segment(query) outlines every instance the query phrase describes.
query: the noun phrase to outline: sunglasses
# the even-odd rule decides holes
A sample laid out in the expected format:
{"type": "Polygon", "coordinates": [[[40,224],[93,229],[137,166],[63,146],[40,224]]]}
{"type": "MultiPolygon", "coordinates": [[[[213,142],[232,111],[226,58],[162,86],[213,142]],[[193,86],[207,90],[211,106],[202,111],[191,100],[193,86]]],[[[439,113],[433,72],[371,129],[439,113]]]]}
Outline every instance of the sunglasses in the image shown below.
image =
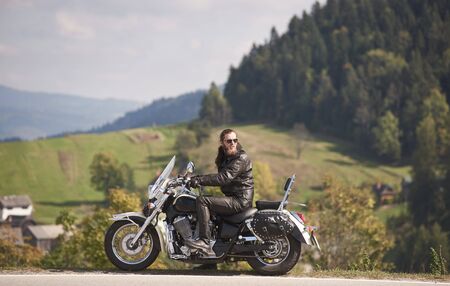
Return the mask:
{"type": "Polygon", "coordinates": [[[237,137],[236,139],[228,139],[224,141],[228,144],[232,144],[234,142],[235,143],[239,142],[238,141],[237,137]]]}

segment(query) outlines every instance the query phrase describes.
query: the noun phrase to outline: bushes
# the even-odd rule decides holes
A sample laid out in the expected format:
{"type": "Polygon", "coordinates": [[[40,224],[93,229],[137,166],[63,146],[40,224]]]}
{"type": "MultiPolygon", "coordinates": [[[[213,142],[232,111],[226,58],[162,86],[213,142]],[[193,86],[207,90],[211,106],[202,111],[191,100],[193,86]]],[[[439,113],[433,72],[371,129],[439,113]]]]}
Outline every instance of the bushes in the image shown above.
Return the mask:
{"type": "Polygon", "coordinates": [[[374,215],[373,210],[375,203],[373,196],[369,190],[346,186],[337,181],[332,178],[326,178],[324,185],[324,196],[313,200],[310,203],[311,219],[319,223],[318,239],[321,244],[322,250],[319,260],[315,263],[322,269],[359,269],[364,265],[364,270],[380,269],[384,268],[382,260],[387,250],[392,246],[392,242],[388,235],[385,225],[374,215]]]}
{"type": "Polygon", "coordinates": [[[440,249],[441,258],[449,257],[449,249],[447,233],[443,232],[440,226],[436,223],[429,227],[422,225],[419,227],[415,227],[412,225],[409,217],[400,217],[402,218],[392,219],[389,223],[389,228],[396,234],[395,243],[395,247],[386,254],[386,260],[395,264],[395,270],[403,272],[432,272],[431,266],[433,261],[429,248],[440,249]]]}
{"type": "Polygon", "coordinates": [[[9,267],[26,267],[39,266],[41,258],[43,257],[43,253],[38,249],[32,246],[27,244],[21,245],[17,245],[13,242],[7,239],[0,239],[0,268],[9,267]]]}

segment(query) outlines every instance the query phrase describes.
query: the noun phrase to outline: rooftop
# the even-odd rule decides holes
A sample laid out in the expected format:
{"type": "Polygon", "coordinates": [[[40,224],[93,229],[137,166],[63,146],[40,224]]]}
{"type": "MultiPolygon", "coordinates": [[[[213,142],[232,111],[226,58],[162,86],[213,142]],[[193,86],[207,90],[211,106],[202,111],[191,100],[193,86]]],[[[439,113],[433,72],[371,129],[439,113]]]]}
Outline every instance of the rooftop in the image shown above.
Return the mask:
{"type": "Polygon", "coordinates": [[[29,206],[33,203],[28,195],[10,195],[8,196],[1,196],[0,199],[0,207],[6,208],[7,207],[27,207],[29,206]]]}
{"type": "Polygon", "coordinates": [[[59,235],[64,233],[63,226],[61,225],[29,225],[28,228],[32,235],[37,239],[54,239],[58,237],[59,235]]]}

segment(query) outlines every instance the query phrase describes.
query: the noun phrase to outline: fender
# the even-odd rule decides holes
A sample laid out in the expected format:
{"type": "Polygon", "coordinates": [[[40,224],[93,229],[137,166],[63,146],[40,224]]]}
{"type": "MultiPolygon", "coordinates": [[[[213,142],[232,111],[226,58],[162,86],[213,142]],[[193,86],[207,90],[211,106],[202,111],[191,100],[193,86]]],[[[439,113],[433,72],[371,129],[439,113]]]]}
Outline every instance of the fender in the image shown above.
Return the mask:
{"type": "Polygon", "coordinates": [[[313,245],[310,234],[308,232],[305,225],[299,220],[301,220],[300,218],[296,218],[296,214],[295,216],[290,212],[286,210],[283,210],[283,213],[287,214],[292,222],[295,224],[294,230],[292,232],[293,237],[297,240],[308,245],[313,245]]]}
{"type": "MultiPolygon", "coordinates": [[[[111,219],[111,220],[115,221],[119,221],[124,220],[132,222],[134,224],[138,225],[139,227],[144,224],[145,220],[147,219],[142,213],[136,212],[125,212],[127,213],[114,214],[111,219]]],[[[153,227],[156,231],[157,232],[161,248],[161,250],[166,251],[166,240],[164,239],[164,235],[162,223],[158,220],[158,222],[156,226],[150,223],[147,228],[149,228],[153,227]]]]}

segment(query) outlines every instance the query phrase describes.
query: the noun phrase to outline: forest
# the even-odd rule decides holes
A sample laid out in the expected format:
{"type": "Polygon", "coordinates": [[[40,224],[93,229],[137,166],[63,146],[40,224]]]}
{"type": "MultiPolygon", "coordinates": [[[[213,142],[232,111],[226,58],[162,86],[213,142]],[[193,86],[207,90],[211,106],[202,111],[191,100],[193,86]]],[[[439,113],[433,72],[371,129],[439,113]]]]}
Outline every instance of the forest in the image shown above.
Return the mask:
{"type": "Polygon", "coordinates": [[[448,241],[450,225],[450,119],[448,102],[450,98],[450,6],[448,1],[434,0],[427,1],[409,0],[390,1],[348,0],[329,0],[325,5],[315,4],[310,13],[292,17],[286,33],[279,35],[275,28],[271,30],[269,40],[260,45],[254,45],[250,52],[244,56],[238,67],[231,67],[224,94],[231,108],[234,120],[238,122],[251,122],[274,123],[279,126],[290,127],[297,123],[301,123],[314,132],[330,134],[360,144],[382,160],[394,164],[412,164],[413,181],[408,199],[409,214],[390,222],[391,229],[397,236],[394,249],[385,257],[395,262],[395,269],[402,271],[426,271],[429,249],[432,244],[441,245],[444,256],[449,257],[448,241]]]}

